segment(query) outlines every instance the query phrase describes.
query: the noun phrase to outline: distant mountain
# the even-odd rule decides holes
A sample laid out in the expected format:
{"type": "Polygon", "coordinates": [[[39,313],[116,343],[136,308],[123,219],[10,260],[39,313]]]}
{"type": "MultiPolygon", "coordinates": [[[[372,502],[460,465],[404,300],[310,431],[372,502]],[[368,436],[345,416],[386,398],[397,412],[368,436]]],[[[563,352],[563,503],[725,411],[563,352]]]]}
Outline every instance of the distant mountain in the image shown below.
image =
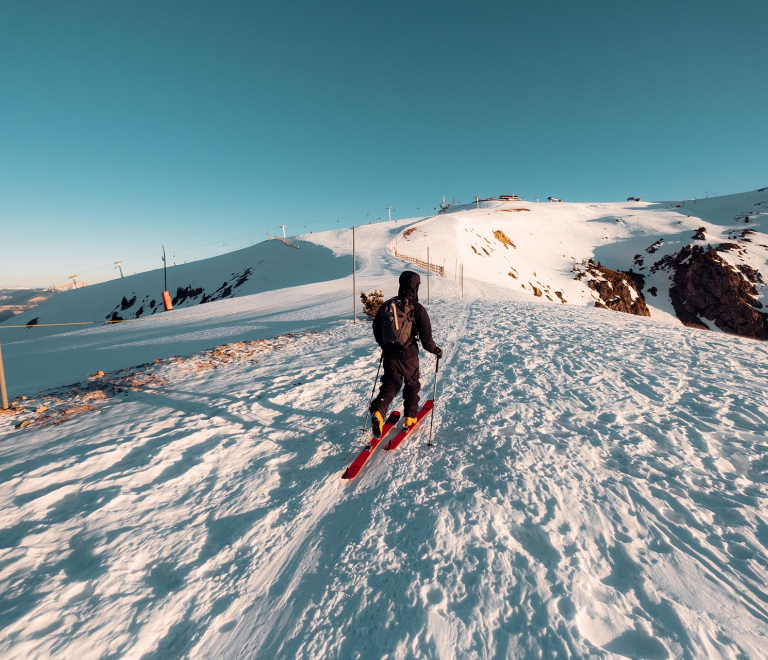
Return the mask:
{"type": "Polygon", "coordinates": [[[45,289],[33,288],[34,289],[22,288],[0,288],[0,323],[14,317],[23,312],[33,308],[52,297],[57,292],[45,289]]]}
{"type": "MultiPolygon", "coordinates": [[[[706,199],[660,202],[580,203],[539,203],[516,200],[482,200],[475,204],[449,208],[436,216],[397,221],[378,247],[407,263],[438,265],[446,277],[484,282],[553,303],[600,307],[760,339],[768,339],[768,315],[763,311],[768,270],[768,187],[752,192],[706,199]]],[[[331,280],[350,274],[351,231],[345,230],[300,236],[295,245],[274,240],[216,257],[168,268],[168,287],[174,307],[184,307],[296,285],[331,280]]],[[[16,317],[14,322],[38,324],[132,320],[153,315],[162,309],[163,270],[157,269],[62,294],[16,317]]],[[[44,334],[65,331],[61,328],[39,328],[44,334]]]]}
{"type": "MultiPolygon", "coordinates": [[[[294,244],[272,239],[247,248],[204,260],[174,266],[167,268],[167,285],[175,309],[264,291],[342,277],[351,271],[351,260],[335,257],[332,250],[312,242],[296,240],[294,244]]],[[[132,320],[150,316],[163,309],[164,274],[162,268],[121,278],[75,290],[71,289],[62,292],[38,307],[24,312],[13,318],[14,324],[35,325],[87,322],[99,324],[109,321],[132,320]]],[[[68,331],[67,327],[38,328],[37,335],[68,331]]]]}

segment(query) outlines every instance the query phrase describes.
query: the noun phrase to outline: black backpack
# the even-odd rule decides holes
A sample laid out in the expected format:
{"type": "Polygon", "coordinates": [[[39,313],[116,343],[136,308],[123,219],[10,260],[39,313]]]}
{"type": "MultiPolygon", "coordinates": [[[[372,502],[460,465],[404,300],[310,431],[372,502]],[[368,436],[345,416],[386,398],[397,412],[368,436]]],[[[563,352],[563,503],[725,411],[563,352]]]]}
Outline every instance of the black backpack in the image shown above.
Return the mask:
{"type": "Polygon", "coordinates": [[[382,304],[379,311],[382,316],[381,321],[383,344],[397,344],[404,346],[411,342],[415,308],[411,300],[396,297],[382,304]]]}

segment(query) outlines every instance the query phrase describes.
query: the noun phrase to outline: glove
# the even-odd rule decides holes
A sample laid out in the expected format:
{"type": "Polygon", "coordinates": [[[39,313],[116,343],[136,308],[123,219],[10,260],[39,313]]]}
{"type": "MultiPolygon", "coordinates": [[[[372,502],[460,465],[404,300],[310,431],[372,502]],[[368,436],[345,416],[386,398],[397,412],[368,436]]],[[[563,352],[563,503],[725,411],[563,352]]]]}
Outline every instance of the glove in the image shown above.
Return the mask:
{"type": "Polygon", "coordinates": [[[437,358],[438,359],[442,359],[443,355],[443,351],[442,348],[438,347],[437,346],[435,353],[434,353],[437,358]]]}

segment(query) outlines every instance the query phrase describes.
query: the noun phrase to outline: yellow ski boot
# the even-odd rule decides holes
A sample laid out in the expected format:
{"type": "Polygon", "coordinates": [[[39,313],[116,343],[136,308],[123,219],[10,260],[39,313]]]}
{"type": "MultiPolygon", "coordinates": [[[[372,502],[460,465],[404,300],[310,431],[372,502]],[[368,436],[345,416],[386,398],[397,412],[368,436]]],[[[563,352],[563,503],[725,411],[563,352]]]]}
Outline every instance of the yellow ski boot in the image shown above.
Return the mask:
{"type": "Polygon", "coordinates": [[[374,437],[379,438],[382,436],[382,430],[384,422],[383,418],[380,412],[377,411],[372,413],[371,422],[372,432],[374,437]]]}
{"type": "Polygon", "coordinates": [[[407,432],[408,431],[417,424],[417,420],[418,421],[416,417],[405,417],[404,426],[407,432]]]}

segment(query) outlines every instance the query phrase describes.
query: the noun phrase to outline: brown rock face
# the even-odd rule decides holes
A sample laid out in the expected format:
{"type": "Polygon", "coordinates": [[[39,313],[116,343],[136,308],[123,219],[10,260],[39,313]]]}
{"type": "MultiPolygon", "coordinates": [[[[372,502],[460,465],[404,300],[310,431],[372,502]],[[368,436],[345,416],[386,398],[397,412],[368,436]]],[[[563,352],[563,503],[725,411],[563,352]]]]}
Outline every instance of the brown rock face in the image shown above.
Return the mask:
{"type": "Polygon", "coordinates": [[[589,273],[602,279],[592,279],[587,281],[587,285],[599,294],[600,300],[595,303],[596,307],[643,316],[650,316],[650,312],[640,292],[642,288],[631,275],[623,272],[611,270],[591,261],[588,265],[589,273]]]}
{"type": "Polygon", "coordinates": [[[768,340],[768,315],[757,310],[761,304],[753,298],[757,293],[756,287],[720,257],[713,248],[704,249],[698,246],[686,246],[673,259],[674,275],[670,295],[673,306],[678,317],[685,325],[706,329],[700,318],[712,319],[716,326],[725,332],[750,338],[768,340]]]}

